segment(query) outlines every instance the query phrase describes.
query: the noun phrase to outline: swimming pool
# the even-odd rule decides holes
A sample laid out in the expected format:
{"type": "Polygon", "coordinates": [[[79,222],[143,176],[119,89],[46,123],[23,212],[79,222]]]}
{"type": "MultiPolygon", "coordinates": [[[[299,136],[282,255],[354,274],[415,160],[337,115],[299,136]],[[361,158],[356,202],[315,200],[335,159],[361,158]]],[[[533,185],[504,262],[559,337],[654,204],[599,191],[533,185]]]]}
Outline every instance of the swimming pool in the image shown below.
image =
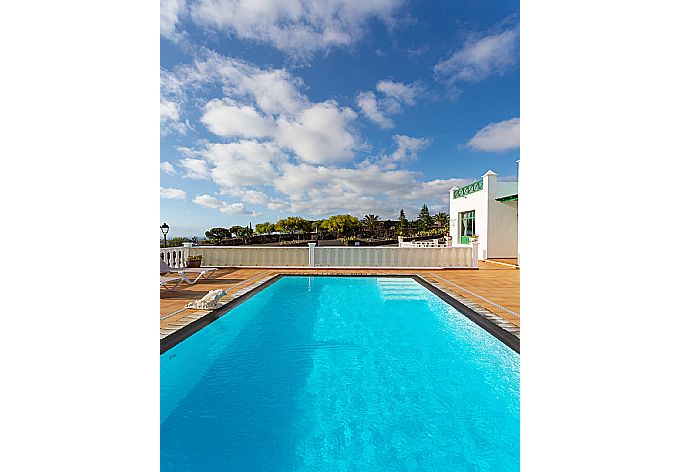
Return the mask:
{"type": "Polygon", "coordinates": [[[519,471],[519,355],[411,278],[369,277],[318,277],[286,276],[161,355],[161,470],[210,471],[329,471],[336,470],[519,471]]]}

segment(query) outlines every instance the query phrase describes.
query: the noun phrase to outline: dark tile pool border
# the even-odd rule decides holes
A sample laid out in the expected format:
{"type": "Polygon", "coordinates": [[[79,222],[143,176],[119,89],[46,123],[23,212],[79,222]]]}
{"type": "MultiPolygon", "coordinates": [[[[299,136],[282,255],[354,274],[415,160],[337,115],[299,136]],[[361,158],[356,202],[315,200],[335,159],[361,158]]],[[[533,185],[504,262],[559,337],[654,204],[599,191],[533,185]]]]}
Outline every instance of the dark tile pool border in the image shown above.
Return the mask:
{"type": "Polygon", "coordinates": [[[489,320],[474,310],[452,296],[433,285],[428,281],[418,275],[412,275],[413,278],[428,290],[441,299],[450,305],[477,325],[485,330],[518,354],[520,353],[520,339],[513,334],[489,320]]]}
{"type": "Polygon", "coordinates": [[[417,274],[301,274],[290,273],[286,274],[277,274],[254,288],[235,298],[220,308],[203,315],[185,326],[166,336],[160,340],[160,354],[162,354],[216,320],[223,316],[234,308],[284,277],[364,277],[387,278],[411,278],[438,297],[517,353],[520,354],[520,339],[516,336],[486,318],[447,293],[439,289],[417,274]]]}

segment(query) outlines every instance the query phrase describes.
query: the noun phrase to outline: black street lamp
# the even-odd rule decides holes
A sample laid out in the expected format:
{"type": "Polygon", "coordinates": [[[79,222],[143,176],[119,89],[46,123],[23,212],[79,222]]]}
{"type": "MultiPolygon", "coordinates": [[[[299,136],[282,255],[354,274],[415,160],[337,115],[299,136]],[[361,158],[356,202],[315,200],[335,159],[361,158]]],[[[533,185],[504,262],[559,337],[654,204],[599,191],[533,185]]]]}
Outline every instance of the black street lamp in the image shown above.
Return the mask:
{"type": "Polygon", "coordinates": [[[167,223],[163,223],[160,227],[164,237],[164,248],[167,248],[167,236],[169,229],[169,225],[168,227],[167,223]]]}

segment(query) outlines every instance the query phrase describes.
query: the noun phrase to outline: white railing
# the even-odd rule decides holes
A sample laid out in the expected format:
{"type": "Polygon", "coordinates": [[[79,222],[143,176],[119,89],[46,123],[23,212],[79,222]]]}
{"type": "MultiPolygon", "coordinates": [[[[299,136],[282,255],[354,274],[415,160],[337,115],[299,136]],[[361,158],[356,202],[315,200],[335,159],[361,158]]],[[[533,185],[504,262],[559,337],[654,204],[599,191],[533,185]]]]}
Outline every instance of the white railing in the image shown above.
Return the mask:
{"type": "Polygon", "coordinates": [[[384,268],[477,268],[478,244],[458,247],[317,247],[311,242],[308,248],[300,247],[263,247],[207,246],[161,249],[161,256],[166,262],[173,261],[172,267],[184,267],[187,257],[191,255],[203,255],[202,266],[221,267],[295,267],[384,268]]]}
{"type": "Polygon", "coordinates": [[[167,263],[170,267],[177,268],[181,268],[186,267],[186,261],[189,254],[189,247],[175,247],[171,248],[160,248],[160,255],[161,259],[167,263]]]}
{"type": "Polygon", "coordinates": [[[190,255],[203,255],[202,266],[225,267],[307,267],[309,262],[309,249],[304,247],[269,247],[207,246],[199,246],[190,249],[190,255]]]}
{"type": "Polygon", "coordinates": [[[459,268],[476,267],[473,262],[473,255],[472,248],[420,247],[322,247],[314,248],[313,267],[365,267],[388,268],[421,268],[428,267],[459,268]]]}

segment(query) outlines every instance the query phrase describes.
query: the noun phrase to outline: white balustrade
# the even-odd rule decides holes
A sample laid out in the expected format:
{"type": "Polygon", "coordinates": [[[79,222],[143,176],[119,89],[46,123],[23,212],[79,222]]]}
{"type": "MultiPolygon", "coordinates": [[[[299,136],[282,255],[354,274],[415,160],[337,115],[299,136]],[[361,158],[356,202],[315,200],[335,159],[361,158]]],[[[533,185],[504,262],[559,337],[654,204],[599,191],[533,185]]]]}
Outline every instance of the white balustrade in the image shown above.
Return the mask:
{"type": "Polygon", "coordinates": [[[204,246],[161,249],[161,257],[173,267],[185,267],[188,255],[203,255],[202,266],[213,267],[317,267],[423,268],[427,267],[460,268],[477,267],[478,248],[476,244],[459,247],[430,246],[378,247],[317,247],[312,243],[308,247],[204,246]]]}
{"type": "Polygon", "coordinates": [[[223,267],[306,267],[309,263],[309,249],[305,247],[276,247],[208,246],[191,247],[190,255],[203,255],[202,266],[223,267]]]}
{"type": "Polygon", "coordinates": [[[161,259],[167,263],[170,267],[175,268],[181,268],[186,267],[186,262],[188,254],[189,248],[185,247],[182,248],[178,247],[173,247],[171,248],[160,248],[160,255],[161,259]]]}
{"type": "Polygon", "coordinates": [[[314,262],[315,267],[364,267],[397,268],[446,267],[473,267],[472,252],[470,247],[453,248],[449,247],[319,247],[315,249],[314,262]]]}

